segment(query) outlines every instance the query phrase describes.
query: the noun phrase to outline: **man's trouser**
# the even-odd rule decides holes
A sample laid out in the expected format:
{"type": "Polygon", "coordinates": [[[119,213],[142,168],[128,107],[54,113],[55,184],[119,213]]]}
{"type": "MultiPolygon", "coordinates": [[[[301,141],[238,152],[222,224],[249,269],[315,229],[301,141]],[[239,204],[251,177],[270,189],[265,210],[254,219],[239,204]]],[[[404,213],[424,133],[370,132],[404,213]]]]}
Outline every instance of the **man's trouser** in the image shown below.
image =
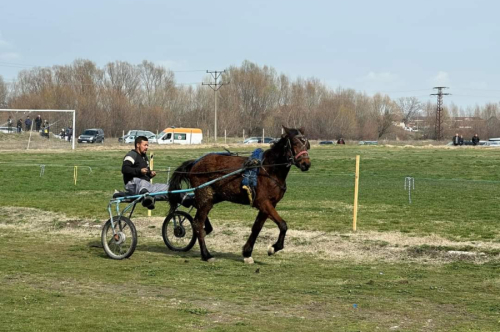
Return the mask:
{"type": "MultiPolygon", "coordinates": [[[[165,191],[168,191],[169,186],[168,184],[160,183],[151,184],[149,181],[142,179],[137,178],[133,178],[133,180],[129,181],[125,186],[126,192],[131,195],[137,195],[142,194],[146,191],[149,193],[153,193],[165,191]]],[[[166,199],[168,195],[158,195],[154,197],[157,199],[166,199]]]]}
{"type": "MultiPolygon", "coordinates": [[[[135,195],[144,194],[143,190],[147,190],[150,193],[152,193],[164,191],[168,191],[169,185],[160,183],[152,184],[148,181],[141,179],[137,178],[133,178],[133,180],[129,181],[125,186],[127,193],[131,195],[135,195]]],[[[204,228],[207,235],[211,233],[213,229],[208,217],[207,217],[204,224],[204,228]]],[[[157,195],[154,199],[167,199],[167,195],[157,195]]]]}

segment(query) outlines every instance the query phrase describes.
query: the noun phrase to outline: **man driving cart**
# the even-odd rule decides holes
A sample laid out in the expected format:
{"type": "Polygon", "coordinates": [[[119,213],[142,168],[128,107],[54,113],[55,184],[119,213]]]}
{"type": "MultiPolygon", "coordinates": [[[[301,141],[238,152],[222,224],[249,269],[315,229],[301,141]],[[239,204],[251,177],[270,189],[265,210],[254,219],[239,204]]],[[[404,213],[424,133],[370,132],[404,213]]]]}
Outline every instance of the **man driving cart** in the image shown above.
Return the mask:
{"type": "MultiPolygon", "coordinates": [[[[138,136],[135,140],[135,149],[128,152],[124,158],[122,165],[122,169],[123,179],[125,186],[126,193],[129,195],[140,195],[157,192],[168,191],[168,184],[159,183],[153,184],[149,181],[156,176],[156,172],[150,169],[149,160],[147,156],[147,153],[149,146],[148,138],[144,136],[138,136]]],[[[141,204],[149,209],[154,209],[154,204],[155,200],[152,196],[146,195],[141,204]]]]}

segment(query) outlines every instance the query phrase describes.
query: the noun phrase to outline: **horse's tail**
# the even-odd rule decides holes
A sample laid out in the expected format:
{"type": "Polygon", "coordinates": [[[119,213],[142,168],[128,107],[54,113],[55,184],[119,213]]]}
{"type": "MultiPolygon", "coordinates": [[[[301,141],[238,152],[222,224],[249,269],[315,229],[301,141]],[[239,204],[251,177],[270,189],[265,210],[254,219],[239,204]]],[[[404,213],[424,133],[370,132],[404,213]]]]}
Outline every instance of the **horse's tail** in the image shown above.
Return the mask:
{"type": "MultiPolygon", "coordinates": [[[[190,186],[190,183],[188,175],[191,169],[194,165],[194,160],[188,160],[182,164],[174,171],[173,175],[170,179],[169,186],[169,191],[178,190],[182,189],[182,184],[183,182],[190,186]]],[[[169,193],[168,198],[170,206],[170,212],[175,211],[182,200],[182,197],[180,193],[175,194],[169,193]]]]}

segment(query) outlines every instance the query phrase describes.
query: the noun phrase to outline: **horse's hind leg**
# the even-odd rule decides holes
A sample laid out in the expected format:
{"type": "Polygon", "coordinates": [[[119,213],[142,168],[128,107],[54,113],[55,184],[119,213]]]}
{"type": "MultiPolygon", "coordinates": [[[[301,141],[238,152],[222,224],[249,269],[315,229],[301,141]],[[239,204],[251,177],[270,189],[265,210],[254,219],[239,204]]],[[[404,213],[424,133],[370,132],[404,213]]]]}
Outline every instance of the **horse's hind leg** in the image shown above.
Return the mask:
{"type": "Polygon", "coordinates": [[[246,243],[243,248],[243,252],[244,262],[250,264],[254,262],[251,256],[252,256],[253,248],[257,238],[264,224],[268,217],[268,214],[261,211],[260,210],[253,225],[251,233],[246,243]]]}
{"type": "Polygon", "coordinates": [[[200,247],[201,257],[203,261],[209,261],[213,260],[213,256],[208,251],[204,240],[206,233],[204,229],[205,222],[207,218],[208,214],[212,207],[212,205],[205,205],[197,210],[194,221],[194,227],[196,234],[198,238],[199,245],[200,247]]]}

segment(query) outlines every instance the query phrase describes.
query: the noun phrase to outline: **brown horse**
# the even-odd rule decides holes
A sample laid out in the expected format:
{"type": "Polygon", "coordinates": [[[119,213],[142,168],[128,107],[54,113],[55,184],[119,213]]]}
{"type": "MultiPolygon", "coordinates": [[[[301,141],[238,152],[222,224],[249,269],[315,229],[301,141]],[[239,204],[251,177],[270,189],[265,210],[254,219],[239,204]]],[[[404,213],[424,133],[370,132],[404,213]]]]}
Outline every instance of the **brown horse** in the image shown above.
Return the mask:
{"type": "MultiPolygon", "coordinates": [[[[250,200],[249,193],[242,188],[242,173],[233,175],[195,191],[195,206],[197,210],[194,222],[194,227],[200,247],[202,261],[212,261],[213,257],[206,248],[204,222],[213,206],[219,202],[228,201],[245,205],[252,204],[259,212],[253,225],[251,234],[243,248],[243,256],[246,263],[253,263],[252,253],[255,242],[267,218],[271,218],[277,225],[280,231],[278,239],[268,250],[268,254],[272,255],[284,248],[284,241],[287,229],[287,225],[277,212],[275,208],[286,192],[286,181],[291,165],[295,165],[302,171],[307,171],[311,165],[308,152],[310,145],[304,134],[304,129],[291,129],[283,127],[285,132],[279,141],[264,153],[257,180],[253,201],[250,200]]],[[[169,190],[179,190],[183,181],[194,188],[243,167],[247,158],[236,156],[209,154],[196,161],[192,160],[187,161],[177,168],[170,182],[169,190]]],[[[169,199],[171,211],[175,210],[182,199],[179,194],[170,194],[169,199]]]]}

